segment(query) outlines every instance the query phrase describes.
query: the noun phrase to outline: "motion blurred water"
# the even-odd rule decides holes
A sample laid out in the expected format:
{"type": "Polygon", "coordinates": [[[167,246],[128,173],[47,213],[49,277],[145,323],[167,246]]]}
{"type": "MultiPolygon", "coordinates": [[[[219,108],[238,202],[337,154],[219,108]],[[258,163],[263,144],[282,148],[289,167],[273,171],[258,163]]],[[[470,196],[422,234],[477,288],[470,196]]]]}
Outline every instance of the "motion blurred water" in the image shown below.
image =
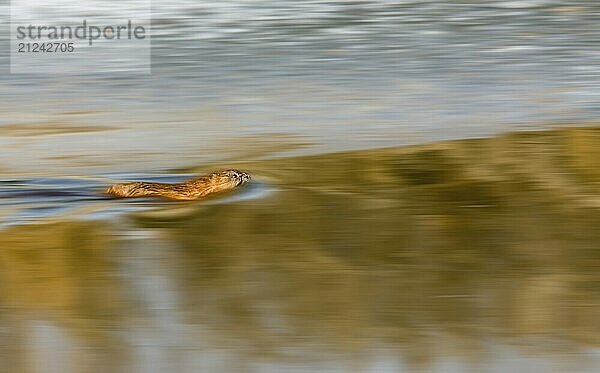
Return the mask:
{"type": "MultiPolygon", "coordinates": [[[[110,66],[84,74],[53,75],[40,70],[24,75],[0,74],[0,367],[1,371],[50,372],[249,372],[546,371],[600,372],[600,256],[597,251],[600,240],[599,5],[596,1],[250,1],[178,1],[153,1],[152,75],[116,71],[110,66]],[[122,180],[179,181],[211,170],[237,167],[251,173],[255,181],[248,187],[224,198],[194,203],[111,199],[100,193],[107,184],[122,180]],[[557,127],[565,129],[477,138],[515,130],[542,130],[557,127]]],[[[62,20],[77,20],[89,12],[115,14],[121,9],[84,9],[76,2],[60,8],[37,2],[62,20]]],[[[0,33],[6,36],[7,3],[0,3],[0,33]]],[[[0,48],[0,65],[8,71],[8,48],[0,48]]],[[[122,7],[142,6],[133,0],[122,7]]]]}
{"type": "MultiPolygon", "coordinates": [[[[268,138],[274,134],[291,136],[289,141],[310,144],[291,154],[398,145],[453,138],[476,137],[516,129],[537,129],[553,124],[598,118],[600,55],[598,45],[599,2],[537,0],[465,2],[413,1],[167,1],[153,1],[151,75],[118,72],[108,66],[80,75],[59,75],[44,71],[0,76],[0,146],[4,147],[1,168],[12,172],[75,173],[158,170],[224,160],[235,142],[252,143],[256,134],[268,138]],[[42,136],[47,128],[62,125],[65,135],[42,136]],[[10,128],[16,124],[31,131],[18,132],[10,128]],[[81,132],[90,127],[104,132],[81,132]]],[[[76,1],[69,7],[39,6],[60,19],[78,21],[88,13],[119,14],[124,8],[135,8],[136,2],[113,8],[88,10],[76,1]]],[[[1,66],[8,66],[8,49],[1,48],[1,66]]],[[[8,12],[1,12],[5,24],[8,12]]]]}
{"type": "MultiPolygon", "coordinates": [[[[239,163],[235,166],[252,171],[255,180],[249,187],[228,197],[207,202],[170,203],[153,200],[109,200],[97,193],[103,179],[36,179],[0,182],[1,212],[21,211],[0,226],[0,318],[1,368],[12,371],[159,371],[292,371],[477,371],[558,371],[591,372],[600,369],[598,314],[600,300],[598,243],[600,239],[600,129],[581,129],[513,134],[495,138],[445,142],[427,145],[239,163]]],[[[178,182],[187,175],[126,175],[138,179],[178,182]]],[[[125,175],[105,175],[113,180],[125,175]]]]}

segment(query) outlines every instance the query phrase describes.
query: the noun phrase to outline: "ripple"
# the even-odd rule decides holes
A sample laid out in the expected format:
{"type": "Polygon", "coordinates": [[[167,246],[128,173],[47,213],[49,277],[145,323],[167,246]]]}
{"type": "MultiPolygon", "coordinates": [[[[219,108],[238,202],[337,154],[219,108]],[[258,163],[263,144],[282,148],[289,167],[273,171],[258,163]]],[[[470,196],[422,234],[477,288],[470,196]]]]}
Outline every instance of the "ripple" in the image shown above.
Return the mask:
{"type": "MultiPolygon", "coordinates": [[[[6,227],[73,215],[73,218],[86,220],[105,219],[128,213],[179,205],[189,206],[190,202],[176,202],[157,199],[116,199],[102,194],[102,190],[107,185],[116,181],[112,178],[103,183],[89,178],[37,178],[35,179],[9,180],[0,180],[0,227],[6,227]]],[[[203,205],[227,204],[262,198],[276,190],[267,183],[258,181],[250,184],[239,191],[227,196],[202,202],[203,205]]],[[[136,174],[110,174],[117,179],[175,183],[189,178],[193,175],[173,174],[155,174],[140,173],[136,174]]]]}

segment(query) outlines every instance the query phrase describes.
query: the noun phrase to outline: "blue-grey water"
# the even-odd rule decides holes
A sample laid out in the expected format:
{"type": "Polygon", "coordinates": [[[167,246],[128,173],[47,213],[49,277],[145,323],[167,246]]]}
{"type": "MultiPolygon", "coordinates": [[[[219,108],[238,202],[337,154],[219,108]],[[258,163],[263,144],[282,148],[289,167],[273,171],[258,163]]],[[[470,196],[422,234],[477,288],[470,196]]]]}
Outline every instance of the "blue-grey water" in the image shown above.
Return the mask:
{"type": "MultiPolygon", "coordinates": [[[[598,119],[600,52],[599,38],[600,6],[596,1],[525,0],[521,1],[448,2],[432,1],[234,1],[222,2],[154,1],[152,11],[152,74],[121,73],[107,66],[76,75],[57,75],[42,71],[13,75],[3,73],[0,78],[0,144],[4,152],[1,167],[12,172],[79,173],[164,169],[253,155],[249,150],[260,135],[264,143],[288,144],[293,152],[312,153],[342,149],[367,148],[427,142],[440,139],[483,136],[515,129],[532,129],[598,119]],[[61,123],[66,134],[49,135],[43,130],[61,123]],[[91,127],[108,130],[78,133],[74,128],[91,127]]],[[[60,19],[78,19],[87,13],[76,3],[70,7],[47,7],[60,19]]],[[[6,69],[8,54],[4,48],[0,62],[6,69]]],[[[7,12],[2,12],[3,25],[7,20],[7,12]]],[[[110,18],[111,9],[101,9],[110,18]]]]}
{"type": "MultiPolygon", "coordinates": [[[[600,238],[600,131],[600,4],[596,1],[507,0],[503,1],[152,1],[152,68],[150,74],[92,62],[85,66],[63,65],[61,74],[39,68],[24,74],[9,74],[8,2],[0,0],[0,291],[0,371],[22,372],[349,372],[431,371],[436,372],[591,372],[600,371],[600,265],[597,249],[600,238]],[[101,192],[109,184],[125,180],[177,182],[213,169],[237,167],[251,173],[255,182],[225,198],[196,202],[112,199],[101,192]],[[540,131],[497,136],[500,132],[540,131]]],[[[45,12],[60,21],[76,21],[91,14],[108,18],[146,5],[137,0],[106,8],[99,2],[88,8],[73,0],[64,5],[31,0],[28,12],[45,12]]]]}

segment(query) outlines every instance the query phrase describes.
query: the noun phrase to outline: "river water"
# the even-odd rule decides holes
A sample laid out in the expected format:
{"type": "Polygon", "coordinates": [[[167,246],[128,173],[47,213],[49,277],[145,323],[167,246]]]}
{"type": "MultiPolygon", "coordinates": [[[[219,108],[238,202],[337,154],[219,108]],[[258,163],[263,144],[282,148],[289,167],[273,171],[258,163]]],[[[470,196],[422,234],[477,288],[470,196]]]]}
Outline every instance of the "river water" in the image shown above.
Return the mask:
{"type": "MultiPolygon", "coordinates": [[[[547,371],[600,371],[600,289],[598,245],[600,241],[600,136],[598,118],[600,97],[600,7],[596,1],[260,1],[200,2],[179,0],[170,2],[152,1],[152,74],[113,71],[110,66],[84,74],[8,74],[8,53],[0,51],[0,152],[0,370],[42,372],[118,371],[247,372],[547,371]],[[250,171],[255,182],[224,198],[195,203],[111,199],[101,193],[105,185],[124,180],[175,182],[222,167],[250,171]]],[[[66,20],[81,17],[80,6],[57,10],[66,20]]]]}
{"type": "MultiPolygon", "coordinates": [[[[81,74],[56,75],[39,69],[28,74],[1,74],[0,141],[4,155],[0,166],[15,172],[40,172],[47,174],[144,171],[175,168],[228,159],[233,155],[248,158],[246,148],[254,145],[256,135],[290,147],[293,154],[411,144],[442,139],[472,137],[598,118],[599,35],[600,7],[595,0],[569,2],[546,0],[454,2],[424,1],[201,1],[152,2],[152,74],[122,73],[108,66],[81,74]],[[42,136],[58,126],[64,129],[65,136],[42,136]]],[[[80,20],[86,13],[78,2],[58,8],[32,2],[63,20],[80,20]]],[[[0,66],[8,67],[8,49],[2,48],[0,66]]],[[[94,6],[94,12],[122,12],[122,8],[103,9],[94,6]]],[[[9,16],[5,2],[2,22],[9,16]]]]}

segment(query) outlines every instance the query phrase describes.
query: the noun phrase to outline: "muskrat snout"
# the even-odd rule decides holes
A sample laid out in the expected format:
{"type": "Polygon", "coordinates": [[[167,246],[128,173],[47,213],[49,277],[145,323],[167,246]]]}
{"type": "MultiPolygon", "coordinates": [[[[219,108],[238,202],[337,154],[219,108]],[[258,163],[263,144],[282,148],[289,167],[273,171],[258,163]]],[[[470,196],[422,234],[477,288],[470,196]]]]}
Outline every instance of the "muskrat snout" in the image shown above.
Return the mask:
{"type": "Polygon", "coordinates": [[[240,177],[242,181],[243,182],[247,182],[252,180],[251,176],[247,173],[246,172],[242,172],[240,173],[240,177]]]}

